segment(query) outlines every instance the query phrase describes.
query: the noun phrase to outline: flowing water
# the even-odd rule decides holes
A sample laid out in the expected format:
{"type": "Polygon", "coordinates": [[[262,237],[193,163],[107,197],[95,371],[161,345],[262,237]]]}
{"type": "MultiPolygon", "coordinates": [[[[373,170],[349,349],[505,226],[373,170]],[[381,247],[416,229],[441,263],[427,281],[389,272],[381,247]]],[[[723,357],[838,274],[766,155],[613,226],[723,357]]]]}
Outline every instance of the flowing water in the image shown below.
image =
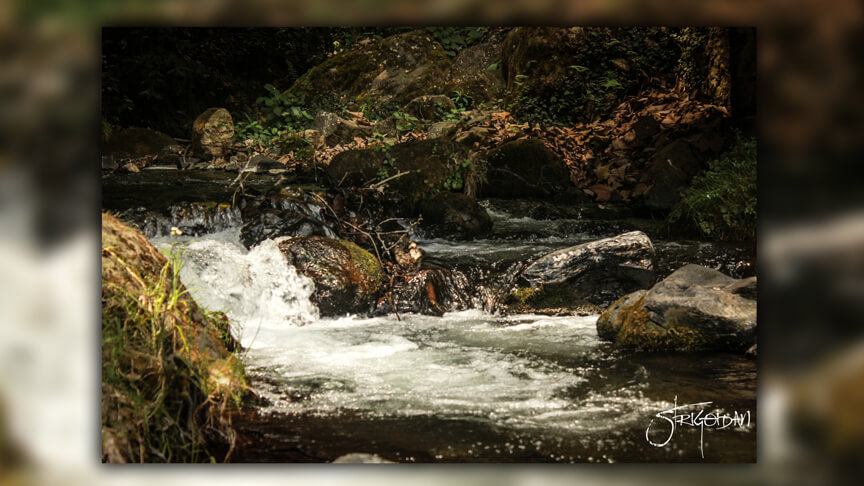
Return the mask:
{"type": "MultiPolygon", "coordinates": [[[[315,286],[287,265],[272,239],[247,250],[240,244],[239,226],[227,214],[207,232],[176,238],[153,229],[148,236],[163,250],[179,244],[184,257],[180,276],[194,297],[207,309],[226,311],[246,353],[244,358],[262,405],[256,412],[235,418],[239,433],[233,461],[329,461],[350,452],[374,453],[389,460],[427,462],[612,462],[663,461],[754,462],[756,455],[756,364],[751,360],[728,354],[650,354],[619,351],[598,339],[595,326],[597,316],[494,315],[477,308],[435,317],[417,315],[321,318],[309,298],[315,286]],[[704,411],[750,413],[750,427],[719,429],[678,426],[666,447],[654,447],[646,439],[646,428],[653,426],[652,441],[660,444],[670,433],[668,422],[654,415],[671,407],[676,403],[713,402],[704,411]]],[[[487,272],[486,282],[505,277],[507,263],[534,258],[549,251],[601,237],[604,230],[588,230],[578,217],[543,221],[502,209],[502,203],[484,202],[496,224],[490,239],[468,242],[433,239],[419,241],[428,259],[444,265],[475,265],[487,272]]],[[[657,243],[657,252],[671,268],[684,260],[717,258],[716,267],[734,273],[736,257],[691,242],[657,243]]],[[[619,227],[605,229],[613,235],[619,227]]]]}

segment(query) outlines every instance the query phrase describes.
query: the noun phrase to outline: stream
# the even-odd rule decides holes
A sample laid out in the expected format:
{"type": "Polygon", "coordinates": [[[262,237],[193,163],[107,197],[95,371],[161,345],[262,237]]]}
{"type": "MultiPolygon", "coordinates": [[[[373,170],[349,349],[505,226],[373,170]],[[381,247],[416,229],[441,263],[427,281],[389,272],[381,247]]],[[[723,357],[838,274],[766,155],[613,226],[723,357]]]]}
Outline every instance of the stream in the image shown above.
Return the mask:
{"type": "MultiPolygon", "coordinates": [[[[179,248],[182,254],[181,280],[204,308],[225,311],[241,344],[252,387],[261,398],[259,408],[234,417],[238,435],[232,462],[324,462],[354,452],[375,454],[387,460],[407,462],[756,462],[756,361],[738,355],[717,353],[672,354],[620,351],[596,337],[596,315],[556,316],[488,313],[479,304],[439,317],[410,314],[398,316],[321,318],[309,299],[314,288],[312,282],[286,265],[275,240],[266,240],[248,250],[240,242],[240,216],[228,208],[207,216],[173,213],[166,219],[139,225],[159,249],[179,248]],[[653,442],[662,442],[669,433],[669,423],[654,416],[676,403],[713,402],[704,411],[751,413],[749,429],[678,426],[666,447],[654,447],[646,440],[646,428],[654,427],[653,442]],[[164,229],[183,224],[194,229],[177,238],[164,229]]],[[[509,263],[533,259],[554,250],[651,224],[627,220],[589,225],[581,214],[548,211],[535,201],[481,201],[493,219],[493,231],[489,238],[465,242],[414,235],[427,260],[446,267],[474,266],[484,279],[464,282],[462,291],[479,296],[488,290],[483,286],[503,278],[509,263]]],[[[701,263],[739,277],[747,251],[700,242],[655,242],[660,279],[686,262],[701,263]]]]}

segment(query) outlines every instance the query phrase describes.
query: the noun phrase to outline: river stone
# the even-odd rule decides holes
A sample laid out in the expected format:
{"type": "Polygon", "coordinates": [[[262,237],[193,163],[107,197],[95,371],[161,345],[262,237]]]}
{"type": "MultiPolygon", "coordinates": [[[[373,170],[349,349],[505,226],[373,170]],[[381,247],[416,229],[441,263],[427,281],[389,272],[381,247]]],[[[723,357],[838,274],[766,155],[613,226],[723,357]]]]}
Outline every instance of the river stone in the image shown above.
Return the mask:
{"type": "Polygon", "coordinates": [[[487,181],[480,189],[480,196],[485,197],[518,198],[523,197],[547,197],[552,196],[566,189],[570,185],[569,172],[560,157],[545,146],[542,140],[527,138],[506,143],[495,149],[488,155],[487,181]]]}
{"type": "MultiPolygon", "coordinates": [[[[654,282],[654,250],[652,242],[646,234],[640,231],[635,231],[594,241],[556,251],[541,257],[524,270],[521,278],[528,282],[534,291],[557,295],[557,306],[567,306],[569,299],[573,306],[583,305],[587,303],[606,306],[618,296],[640,289],[648,288],[654,282]]],[[[536,296],[537,300],[550,300],[536,296]]]]}
{"type": "Polygon", "coordinates": [[[740,289],[750,286],[710,268],[691,264],[680,268],[646,292],[637,292],[624,297],[610,307],[598,318],[597,329],[601,338],[613,341],[617,346],[658,351],[689,351],[706,349],[713,350],[743,352],[756,343],[756,301],[744,296],[754,294],[740,293],[740,289]]]}
{"type": "Polygon", "coordinates": [[[454,238],[462,240],[473,239],[491,230],[492,226],[492,220],[484,208],[477,203],[475,199],[463,194],[448,192],[442,192],[422,200],[418,205],[418,209],[423,218],[421,222],[421,227],[433,236],[454,238]]]}
{"type": "Polygon", "coordinates": [[[234,135],[234,127],[233,120],[229,112],[223,108],[211,107],[196,118],[193,124],[193,135],[192,139],[193,151],[201,157],[217,157],[225,155],[234,135]]]}
{"type": "Polygon", "coordinates": [[[317,236],[287,238],[278,245],[289,264],[294,266],[298,272],[312,279],[315,285],[315,290],[311,299],[323,316],[343,315],[347,313],[364,314],[372,310],[385,288],[385,274],[381,265],[375,256],[352,242],[317,236]]]}

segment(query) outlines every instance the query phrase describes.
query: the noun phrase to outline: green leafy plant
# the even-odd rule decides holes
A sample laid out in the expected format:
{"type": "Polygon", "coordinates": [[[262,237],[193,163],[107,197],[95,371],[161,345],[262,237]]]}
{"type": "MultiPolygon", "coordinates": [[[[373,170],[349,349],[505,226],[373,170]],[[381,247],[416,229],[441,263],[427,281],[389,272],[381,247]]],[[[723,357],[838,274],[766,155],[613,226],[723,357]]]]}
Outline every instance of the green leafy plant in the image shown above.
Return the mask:
{"type": "Polygon", "coordinates": [[[455,90],[451,93],[450,97],[457,109],[457,110],[462,111],[468,110],[472,105],[473,101],[471,96],[465,93],[463,93],[457,90],[455,90]]]}
{"type": "Polygon", "coordinates": [[[267,123],[275,123],[291,131],[295,131],[306,126],[314,118],[306,109],[300,96],[289,92],[281,92],[270,84],[264,86],[270,95],[260,97],[256,100],[256,104],[260,107],[262,113],[267,123]]]}
{"type": "Polygon", "coordinates": [[[667,220],[671,223],[681,222],[706,236],[724,240],[743,240],[755,238],[757,219],[757,143],[755,138],[744,138],[739,133],[732,148],[710,163],[706,171],[696,177],[688,188],[682,192],[682,199],[670,213],[667,220]]]}

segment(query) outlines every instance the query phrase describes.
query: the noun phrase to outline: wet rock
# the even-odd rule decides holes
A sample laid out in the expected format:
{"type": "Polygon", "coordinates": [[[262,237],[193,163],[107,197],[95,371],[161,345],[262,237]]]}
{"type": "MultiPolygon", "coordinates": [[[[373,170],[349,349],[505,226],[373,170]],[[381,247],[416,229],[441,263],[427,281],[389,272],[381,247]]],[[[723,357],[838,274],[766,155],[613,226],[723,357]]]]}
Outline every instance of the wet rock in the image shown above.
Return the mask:
{"type": "Polygon", "coordinates": [[[333,157],[325,172],[329,181],[334,185],[345,187],[361,187],[401,173],[405,174],[388,182],[383,188],[386,195],[392,200],[391,209],[398,214],[413,215],[418,202],[443,187],[445,180],[457,170],[463,171],[462,180],[468,178],[467,169],[457,169],[452,166],[452,158],[464,150],[450,139],[442,139],[409,141],[395,145],[386,151],[371,149],[350,150],[342,152],[333,157]]]}
{"type": "Polygon", "coordinates": [[[452,100],[448,97],[444,95],[423,95],[413,99],[401,109],[402,112],[416,117],[421,120],[439,120],[446,114],[455,109],[456,107],[452,100]]]}
{"type": "Polygon", "coordinates": [[[547,293],[562,295],[559,299],[565,307],[568,299],[573,298],[571,305],[583,305],[587,303],[599,305],[606,305],[621,295],[642,288],[647,288],[654,282],[654,249],[651,240],[642,231],[633,231],[616,236],[590,242],[556,251],[540,258],[526,268],[520,277],[529,283],[532,289],[542,294],[547,293]]]}
{"type": "Polygon", "coordinates": [[[312,279],[315,284],[315,290],[311,299],[324,316],[343,315],[347,313],[363,314],[371,311],[384,290],[386,281],[383,269],[375,256],[353,243],[346,241],[317,236],[289,238],[279,243],[279,247],[289,264],[294,266],[298,272],[312,279]]]}
{"type": "Polygon", "coordinates": [[[172,137],[158,131],[145,128],[115,128],[110,135],[104,140],[102,153],[105,155],[112,155],[116,158],[133,158],[157,154],[165,147],[177,143],[172,137]]]}
{"type": "Polygon", "coordinates": [[[333,113],[327,112],[320,112],[315,118],[312,124],[312,128],[318,131],[323,138],[325,145],[334,145],[351,142],[356,137],[365,138],[371,136],[374,128],[370,125],[361,125],[354,121],[344,119],[333,113]]]}
{"type": "Polygon", "coordinates": [[[318,236],[335,237],[336,233],[324,220],[325,210],[319,202],[304,191],[297,189],[287,189],[271,195],[244,199],[242,214],[244,224],[241,229],[240,236],[242,242],[248,249],[266,239],[273,239],[284,236],[318,236]]]}
{"type": "Polygon", "coordinates": [[[333,463],[352,464],[370,464],[393,463],[395,462],[384,459],[376,454],[360,453],[350,453],[339,457],[333,461],[333,463]]]}
{"type": "Polygon", "coordinates": [[[308,101],[334,95],[354,98],[358,102],[378,106],[388,103],[399,107],[424,94],[437,94],[442,92],[444,75],[450,66],[450,62],[441,45],[426,31],[417,30],[388,37],[384,39],[350,49],[331,57],[299,78],[289,91],[293,93],[303,94],[308,101]]]}
{"type": "Polygon", "coordinates": [[[697,265],[686,265],[655,285],[646,292],[641,291],[624,297],[614,304],[598,318],[597,327],[600,337],[614,342],[617,346],[658,351],[673,351],[714,350],[743,352],[756,343],[756,301],[734,292],[738,289],[747,288],[748,284],[743,285],[734,279],[714,270],[697,265]]]}
{"type": "Polygon", "coordinates": [[[390,294],[390,300],[382,300],[378,305],[375,311],[375,315],[386,315],[392,313],[394,306],[397,313],[413,313],[426,315],[441,316],[446,312],[469,309],[473,305],[471,297],[468,292],[474,291],[467,276],[457,270],[443,267],[433,264],[424,264],[422,270],[395,282],[394,288],[390,294]]]}
{"type": "Polygon", "coordinates": [[[524,197],[549,197],[563,190],[570,185],[569,172],[560,158],[539,140],[530,138],[508,142],[493,150],[488,157],[487,181],[480,189],[480,196],[509,198],[524,197]]]}
{"type": "Polygon", "coordinates": [[[504,84],[503,71],[500,66],[502,49],[501,40],[492,39],[462,50],[456,57],[446,75],[447,92],[458,91],[470,97],[474,104],[493,101],[501,97],[503,93],[504,84]],[[498,64],[493,70],[489,67],[498,64]]]}
{"type": "Polygon", "coordinates": [[[464,240],[475,238],[491,230],[492,226],[492,221],[486,210],[482,207],[472,198],[464,194],[448,192],[442,192],[422,200],[418,206],[418,210],[422,216],[421,227],[430,235],[464,240]]]}
{"type": "Polygon", "coordinates": [[[432,139],[444,137],[452,135],[457,129],[457,123],[450,121],[445,121],[432,124],[427,131],[427,135],[429,139],[432,139]]]}
{"type": "Polygon", "coordinates": [[[232,117],[226,109],[213,107],[208,109],[196,118],[193,124],[193,130],[192,145],[194,153],[205,158],[224,156],[231,144],[234,133],[234,126],[232,117]]]}

